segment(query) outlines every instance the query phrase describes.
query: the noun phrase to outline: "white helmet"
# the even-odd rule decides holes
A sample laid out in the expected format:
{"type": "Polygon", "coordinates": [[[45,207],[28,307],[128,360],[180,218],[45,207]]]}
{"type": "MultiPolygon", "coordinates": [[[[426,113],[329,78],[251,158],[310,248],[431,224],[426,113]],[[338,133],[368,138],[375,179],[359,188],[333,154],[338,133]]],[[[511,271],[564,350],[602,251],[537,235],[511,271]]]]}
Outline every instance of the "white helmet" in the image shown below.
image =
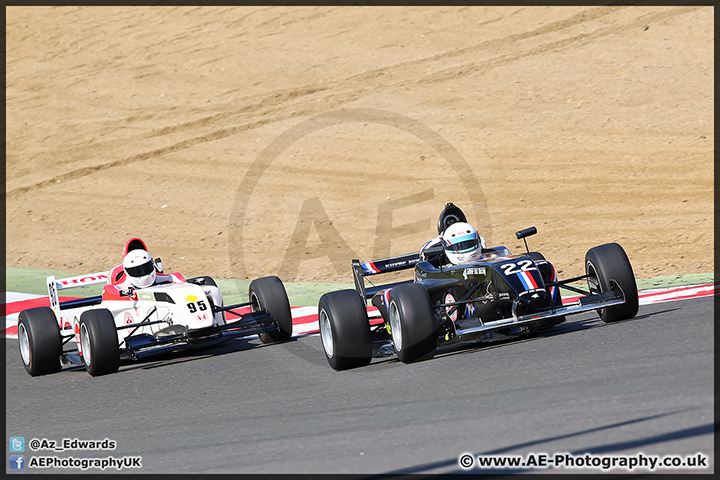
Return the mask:
{"type": "Polygon", "coordinates": [[[153,285],[156,279],[156,273],[154,264],[152,258],[148,252],[140,249],[136,249],[127,253],[123,261],[123,268],[127,275],[130,281],[135,287],[140,288],[147,287],[153,285]]]}
{"type": "Polygon", "coordinates": [[[469,224],[464,222],[456,222],[449,226],[443,234],[442,241],[446,255],[451,263],[457,265],[474,262],[480,259],[485,243],[484,238],[480,236],[475,228],[469,224]]]}

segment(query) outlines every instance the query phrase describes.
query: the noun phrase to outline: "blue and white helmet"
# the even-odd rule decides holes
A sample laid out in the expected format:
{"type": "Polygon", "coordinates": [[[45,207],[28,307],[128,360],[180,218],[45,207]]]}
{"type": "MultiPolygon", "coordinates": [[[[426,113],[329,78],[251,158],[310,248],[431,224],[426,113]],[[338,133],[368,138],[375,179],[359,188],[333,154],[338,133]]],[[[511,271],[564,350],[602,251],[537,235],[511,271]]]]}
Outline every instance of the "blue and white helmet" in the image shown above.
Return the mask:
{"type": "Polygon", "coordinates": [[[464,264],[474,262],[479,260],[482,254],[482,250],[485,246],[485,239],[481,237],[473,226],[464,222],[458,222],[449,226],[443,234],[442,241],[446,256],[450,262],[456,265],[464,264]]]}

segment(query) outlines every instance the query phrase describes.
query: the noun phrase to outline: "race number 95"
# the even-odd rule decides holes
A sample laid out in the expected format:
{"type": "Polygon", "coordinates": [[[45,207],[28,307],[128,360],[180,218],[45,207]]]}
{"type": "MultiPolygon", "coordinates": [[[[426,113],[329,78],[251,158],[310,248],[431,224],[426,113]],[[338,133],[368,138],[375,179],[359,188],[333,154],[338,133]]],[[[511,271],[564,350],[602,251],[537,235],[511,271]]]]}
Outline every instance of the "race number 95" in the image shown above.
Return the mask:
{"type": "Polygon", "coordinates": [[[196,302],[191,302],[187,303],[188,310],[192,313],[194,313],[198,311],[203,311],[207,310],[207,306],[205,302],[201,299],[196,302]]]}

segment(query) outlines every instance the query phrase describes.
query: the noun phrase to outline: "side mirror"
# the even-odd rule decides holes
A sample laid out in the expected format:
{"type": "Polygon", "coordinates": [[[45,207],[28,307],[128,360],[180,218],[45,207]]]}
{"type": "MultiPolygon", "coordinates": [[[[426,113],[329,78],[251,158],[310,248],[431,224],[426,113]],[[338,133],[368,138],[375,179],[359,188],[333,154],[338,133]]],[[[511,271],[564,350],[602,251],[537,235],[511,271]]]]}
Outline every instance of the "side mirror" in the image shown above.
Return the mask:
{"type": "Polygon", "coordinates": [[[157,257],[159,258],[154,259],[154,263],[156,268],[159,273],[163,273],[163,267],[161,258],[157,257]]]}
{"type": "Polygon", "coordinates": [[[516,235],[517,239],[522,239],[529,236],[533,235],[537,233],[537,227],[533,226],[520,231],[516,232],[516,235]]]}
{"type": "Polygon", "coordinates": [[[516,235],[517,239],[523,239],[525,244],[526,250],[528,253],[529,251],[525,237],[527,237],[533,235],[537,233],[537,228],[534,226],[522,230],[517,232],[516,231],[516,235]]]}

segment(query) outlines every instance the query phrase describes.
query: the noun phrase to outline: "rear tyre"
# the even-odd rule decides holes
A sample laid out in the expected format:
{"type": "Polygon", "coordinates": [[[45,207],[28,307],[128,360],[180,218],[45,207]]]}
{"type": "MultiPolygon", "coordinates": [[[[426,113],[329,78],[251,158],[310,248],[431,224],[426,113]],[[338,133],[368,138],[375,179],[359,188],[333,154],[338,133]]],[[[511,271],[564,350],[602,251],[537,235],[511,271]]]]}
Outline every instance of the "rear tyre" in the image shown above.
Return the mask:
{"type": "Polygon", "coordinates": [[[275,276],[267,276],[252,281],[249,287],[249,296],[251,304],[251,310],[254,312],[265,310],[278,320],[279,330],[259,334],[259,339],[265,344],[288,340],[292,335],[292,317],[289,302],[285,288],[281,280],[275,276]]]}
{"type": "Polygon", "coordinates": [[[80,318],[79,326],[82,355],[83,361],[89,374],[93,376],[98,376],[118,372],[120,360],[117,332],[112,313],[106,309],[84,311],[80,318]]]}
{"type": "Polygon", "coordinates": [[[332,368],[339,371],[368,365],[372,358],[372,345],[370,337],[370,328],[366,305],[357,291],[349,289],[325,294],[319,299],[318,315],[321,338],[324,351],[327,361],[332,368]]]}
{"type": "Polygon", "coordinates": [[[47,307],[39,307],[22,311],[19,315],[18,326],[18,343],[21,356],[26,371],[32,376],[37,376],[59,372],[61,368],[60,357],[63,351],[59,326],[53,310],[47,307]]]}
{"type": "Polygon", "coordinates": [[[623,248],[618,243],[610,243],[591,248],[587,253],[585,259],[588,287],[591,293],[595,294],[607,292],[612,290],[610,281],[614,280],[624,292],[626,302],[620,305],[603,308],[597,310],[600,317],[604,322],[609,323],[632,318],[636,316],[639,306],[638,291],[633,271],[629,260],[623,248]]]}
{"type": "Polygon", "coordinates": [[[430,297],[426,288],[422,285],[414,283],[395,287],[390,290],[389,295],[388,315],[394,349],[402,363],[408,363],[431,358],[435,353],[437,345],[437,332],[430,297]]]}

